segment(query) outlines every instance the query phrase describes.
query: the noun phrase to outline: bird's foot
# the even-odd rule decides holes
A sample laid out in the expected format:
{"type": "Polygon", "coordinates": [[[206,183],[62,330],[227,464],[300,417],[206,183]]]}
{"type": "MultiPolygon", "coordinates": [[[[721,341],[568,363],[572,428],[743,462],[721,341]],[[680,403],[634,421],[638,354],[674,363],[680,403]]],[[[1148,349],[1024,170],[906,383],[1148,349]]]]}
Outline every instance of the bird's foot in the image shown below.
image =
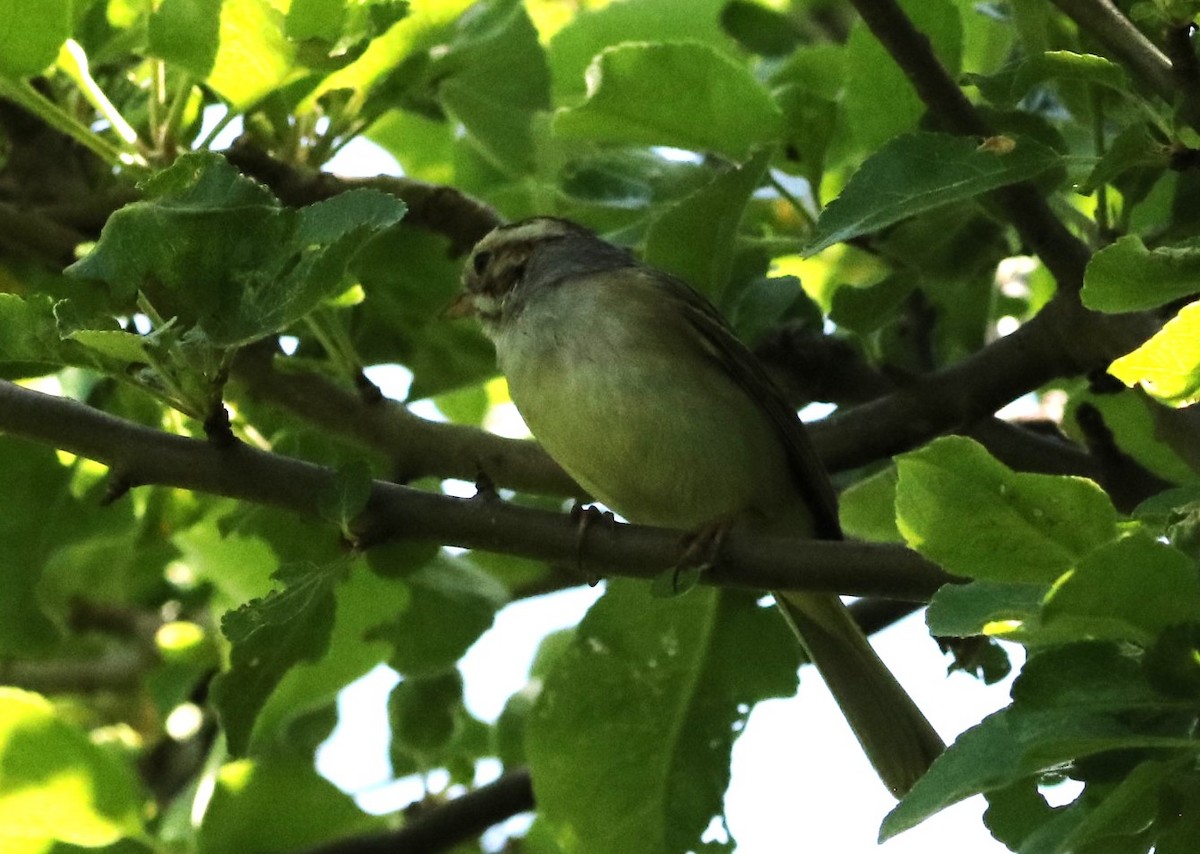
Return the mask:
{"type": "Polygon", "coordinates": [[[605,524],[611,528],[615,520],[612,512],[601,510],[593,505],[576,501],[570,511],[570,517],[575,524],[577,533],[576,552],[576,570],[588,580],[589,586],[594,586],[599,583],[600,577],[594,573],[587,571],[584,565],[584,552],[586,535],[591,526],[595,524],[605,524]]]}
{"type": "Polygon", "coordinates": [[[732,519],[720,517],[698,527],[684,536],[681,542],[682,551],[677,564],[655,580],[653,589],[656,593],[666,596],[676,596],[688,591],[698,583],[704,573],[720,563],[720,553],[725,538],[733,523],[732,519]]]}

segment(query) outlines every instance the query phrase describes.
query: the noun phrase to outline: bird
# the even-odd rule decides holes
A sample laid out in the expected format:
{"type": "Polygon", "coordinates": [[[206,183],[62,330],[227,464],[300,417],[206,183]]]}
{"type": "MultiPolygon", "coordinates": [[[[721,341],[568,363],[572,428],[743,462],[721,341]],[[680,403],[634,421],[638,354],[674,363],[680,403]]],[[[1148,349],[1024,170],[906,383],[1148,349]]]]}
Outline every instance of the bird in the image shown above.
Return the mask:
{"type": "MultiPolygon", "coordinates": [[[[801,538],[842,539],[834,490],[798,416],[752,354],[709,301],[682,280],[650,266],[581,225],[557,217],[539,216],[495,228],[477,243],[464,264],[461,291],[447,312],[452,317],[474,316],[495,346],[498,367],[507,379],[510,396],[537,442],[588,494],[631,522],[695,532],[734,530],[801,538]]],[[[877,655],[842,602],[835,594],[775,592],[775,602],[828,687],[882,782],[897,797],[905,795],[945,747],[939,735],[877,655]]]]}

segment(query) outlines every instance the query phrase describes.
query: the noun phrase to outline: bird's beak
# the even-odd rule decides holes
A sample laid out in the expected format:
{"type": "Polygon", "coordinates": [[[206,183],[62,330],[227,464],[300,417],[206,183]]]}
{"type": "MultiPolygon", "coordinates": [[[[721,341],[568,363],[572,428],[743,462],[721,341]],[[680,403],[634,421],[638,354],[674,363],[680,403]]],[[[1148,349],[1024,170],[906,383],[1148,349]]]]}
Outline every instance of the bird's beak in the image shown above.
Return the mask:
{"type": "Polygon", "coordinates": [[[443,311],[443,317],[450,319],[456,319],[474,316],[477,310],[475,303],[475,295],[469,291],[465,290],[458,294],[452,303],[443,311]]]}

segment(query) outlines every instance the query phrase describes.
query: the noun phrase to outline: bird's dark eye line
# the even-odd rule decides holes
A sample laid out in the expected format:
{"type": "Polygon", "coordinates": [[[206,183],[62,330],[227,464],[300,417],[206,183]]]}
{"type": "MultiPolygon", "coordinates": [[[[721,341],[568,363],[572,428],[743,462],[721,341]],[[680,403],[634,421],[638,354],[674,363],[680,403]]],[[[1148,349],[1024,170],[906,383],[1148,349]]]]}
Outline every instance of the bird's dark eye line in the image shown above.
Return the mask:
{"type": "Polygon", "coordinates": [[[478,275],[482,275],[486,268],[490,265],[492,257],[492,253],[486,250],[475,253],[473,260],[473,266],[474,272],[478,275]]]}

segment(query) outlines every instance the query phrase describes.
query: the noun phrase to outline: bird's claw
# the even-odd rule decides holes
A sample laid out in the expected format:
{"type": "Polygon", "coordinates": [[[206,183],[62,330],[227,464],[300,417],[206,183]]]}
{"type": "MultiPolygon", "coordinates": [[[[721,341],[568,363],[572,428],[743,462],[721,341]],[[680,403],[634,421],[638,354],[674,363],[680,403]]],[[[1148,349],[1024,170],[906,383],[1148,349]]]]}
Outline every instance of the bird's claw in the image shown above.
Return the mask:
{"type": "Polygon", "coordinates": [[[593,505],[575,501],[570,511],[570,517],[575,524],[577,533],[576,554],[576,570],[588,580],[589,586],[595,586],[600,580],[599,576],[586,570],[584,566],[584,552],[585,540],[588,529],[597,522],[605,523],[611,527],[614,522],[614,517],[611,512],[600,510],[593,505]]]}

